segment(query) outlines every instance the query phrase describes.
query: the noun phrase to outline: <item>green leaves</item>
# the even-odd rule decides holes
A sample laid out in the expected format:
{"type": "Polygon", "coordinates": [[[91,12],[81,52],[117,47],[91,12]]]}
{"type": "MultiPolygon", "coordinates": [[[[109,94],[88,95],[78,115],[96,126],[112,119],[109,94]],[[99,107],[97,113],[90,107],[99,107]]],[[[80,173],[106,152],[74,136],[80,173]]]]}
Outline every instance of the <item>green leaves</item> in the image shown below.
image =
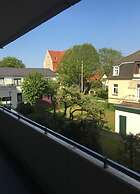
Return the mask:
{"type": "Polygon", "coordinates": [[[72,48],[67,50],[65,53],[64,57],[60,65],[59,72],[58,70],[60,81],[64,83],[64,85],[68,85],[68,86],[76,84],[76,85],[80,85],[81,68],[82,62],[83,64],[83,68],[84,80],[86,80],[95,70],[99,69],[99,57],[97,52],[95,48],[90,44],[85,44],[81,45],[77,45],[72,48]]]}
{"type": "Polygon", "coordinates": [[[40,73],[34,72],[30,74],[24,79],[22,86],[22,89],[25,101],[28,103],[32,104],[31,105],[35,104],[42,95],[44,94],[47,87],[47,82],[40,73]]]}
{"type": "Polygon", "coordinates": [[[24,68],[25,67],[25,63],[24,65],[23,62],[20,60],[14,57],[9,57],[11,56],[3,58],[0,62],[0,67],[11,67],[20,68],[24,68]]]}
{"type": "Polygon", "coordinates": [[[106,75],[110,75],[109,74],[112,68],[112,64],[113,65],[117,62],[123,57],[121,52],[110,48],[101,48],[103,49],[99,49],[99,56],[100,62],[102,66],[103,70],[106,75]]]}

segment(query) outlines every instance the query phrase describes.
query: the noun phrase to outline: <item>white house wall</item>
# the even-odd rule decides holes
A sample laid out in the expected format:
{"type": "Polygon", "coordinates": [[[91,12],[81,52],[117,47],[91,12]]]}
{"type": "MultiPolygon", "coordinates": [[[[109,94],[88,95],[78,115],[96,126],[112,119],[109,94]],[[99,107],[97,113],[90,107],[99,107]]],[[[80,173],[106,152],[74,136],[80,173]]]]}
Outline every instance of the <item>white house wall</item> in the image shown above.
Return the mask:
{"type": "Polygon", "coordinates": [[[123,101],[134,102],[138,102],[139,99],[137,97],[137,84],[140,84],[140,81],[138,80],[109,80],[108,85],[108,101],[109,103],[118,104],[122,103],[123,101]],[[118,84],[118,95],[114,95],[113,92],[114,84],[118,84]]]}
{"type": "Polygon", "coordinates": [[[43,66],[44,68],[48,68],[53,71],[53,63],[50,55],[48,51],[47,51],[44,61],[43,66]]]}
{"type": "MultiPolygon", "coordinates": [[[[23,77],[19,77],[15,76],[16,77],[4,77],[4,83],[0,85],[0,95],[1,99],[3,97],[7,97],[11,96],[11,103],[13,108],[16,108],[18,104],[17,99],[17,95],[18,93],[22,93],[22,91],[21,86],[24,79],[23,77]],[[14,83],[14,79],[16,79],[19,78],[21,79],[21,85],[15,85],[14,83]]],[[[56,80],[56,77],[49,78],[49,77],[46,79],[51,79],[56,80]]],[[[22,101],[24,101],[24,96],[22,96],[22,101]]],[[[2,104],[6,104],[5,100],[4,102],[3,100],[2,104]]],[[[10,104],[10,101],[6,102],[9,104],[10,104]]]]}
{"type": "Polygon", "coordinates": [[[14,84],[14,79],[19,78],[21,79],[21,82],[23,82],[23,77],[4,77],[4,85],[10,85],[14,84]]]}
{"type": "Polygon", "coordinates": [[[131,133],[136,134],[140,133],[140,114],[125,112],[123,111],[115,110],[115,132],[119,133],[119,116],[121,116],[119,115],[126,116],[126,132],[127,134],[131,133]]]}
{"type": "MultiPolygon", "coordinates": [[[[10,97],[11,95],[11,101],[12,102],[8,101],[8,104],[10,104],[11,102],[12,106],[14,108],[18,107],[17,106],[17,93],[19,93],[19,92],[16,88],[16,87],[1,86],[0,89],[0,95],[1,99],[3,97],[10,97]]],[[[5,104],[7,102],[2,102],[2,104],[5,104]]]]}

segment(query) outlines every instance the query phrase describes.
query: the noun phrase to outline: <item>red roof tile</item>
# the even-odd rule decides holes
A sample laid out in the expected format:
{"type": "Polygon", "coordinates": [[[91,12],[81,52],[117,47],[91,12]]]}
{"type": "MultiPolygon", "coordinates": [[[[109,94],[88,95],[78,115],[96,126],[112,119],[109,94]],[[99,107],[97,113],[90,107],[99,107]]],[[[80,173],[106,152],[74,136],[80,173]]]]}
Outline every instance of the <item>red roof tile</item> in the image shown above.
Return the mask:
{"type": "Polygon", "coordinates": [[[102,76],[101,75],[100,73],[96,72],[97,73],[93,73],[90,77],[89,80],[91,81],[100,80],[102,76]]]}
{"type": "Polygon", "coordinates": [[[53,65],[53,70],[54,72],[58,70],[58,67],[63,57],[65,52],[64,51],[60,51],[48,50],[49,53],[52,59],[53,65]]]}

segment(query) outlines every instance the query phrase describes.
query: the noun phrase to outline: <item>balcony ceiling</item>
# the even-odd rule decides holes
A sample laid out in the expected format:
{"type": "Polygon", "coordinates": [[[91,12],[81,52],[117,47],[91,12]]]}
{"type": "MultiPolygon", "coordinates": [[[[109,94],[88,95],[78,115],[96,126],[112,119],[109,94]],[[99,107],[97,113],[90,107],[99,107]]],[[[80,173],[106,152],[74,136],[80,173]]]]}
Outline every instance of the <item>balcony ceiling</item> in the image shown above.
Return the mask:
{"type": "Polygon", "coordinates": [[[4,46],[13,41],[27,32],[33,29],[42,23],[46,21],[59,13],[74,4],[80,1],[81,0],[1,0],[0,5],[0,48],[4,47],[4,46]]]}

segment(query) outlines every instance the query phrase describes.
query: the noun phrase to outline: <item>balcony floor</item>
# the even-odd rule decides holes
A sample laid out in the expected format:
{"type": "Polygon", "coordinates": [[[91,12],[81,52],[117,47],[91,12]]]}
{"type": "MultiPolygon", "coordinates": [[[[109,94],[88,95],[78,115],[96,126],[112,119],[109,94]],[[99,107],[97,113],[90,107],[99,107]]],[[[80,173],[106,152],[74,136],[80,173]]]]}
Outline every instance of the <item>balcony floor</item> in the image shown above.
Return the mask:
{"type": "Polygon", "coordinates": [[[42,193],[38,188],[23,171],[24,170],[21,170],[20,166],[17,165],[17,162],[13,161],[9,156],[9,155],[5,150],[1,149],[1,145],[0,147],[0,193],[5,194],[42,194],[42,193]]]}

